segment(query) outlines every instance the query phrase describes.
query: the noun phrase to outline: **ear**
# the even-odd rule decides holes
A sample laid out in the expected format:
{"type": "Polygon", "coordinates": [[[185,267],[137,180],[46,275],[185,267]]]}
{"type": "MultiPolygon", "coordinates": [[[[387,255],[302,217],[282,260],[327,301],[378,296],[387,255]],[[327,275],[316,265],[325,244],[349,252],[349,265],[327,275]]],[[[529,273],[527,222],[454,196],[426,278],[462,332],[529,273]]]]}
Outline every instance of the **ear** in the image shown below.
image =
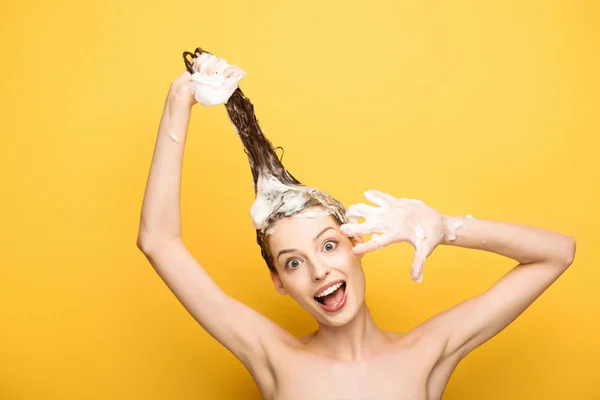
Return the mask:
{"type": "Polygon", "coordinates": [[[286,293],[288,292],[284,288],[278,273],[271,271],[270,270],[270,275],[273,283],[275,287],[279,294],[284,295],[288,294],[286,293]]]}
{"type": "MultiPolygon", "coordinates": [[[[360,243],[364,243],[364,239],[359,235],[351,237],[350,236],[351,241],[353,244],[355,246],[360,243]]],[[[362,254],[357,257],[361,260],[364,254],[362,254]]]]}
{"type": "Polygon", "coordinates": [[[351,237],[351,239],[354,244],[355,245],[360,243],[364,243],[364,239],[359,235],[351,237]]]}

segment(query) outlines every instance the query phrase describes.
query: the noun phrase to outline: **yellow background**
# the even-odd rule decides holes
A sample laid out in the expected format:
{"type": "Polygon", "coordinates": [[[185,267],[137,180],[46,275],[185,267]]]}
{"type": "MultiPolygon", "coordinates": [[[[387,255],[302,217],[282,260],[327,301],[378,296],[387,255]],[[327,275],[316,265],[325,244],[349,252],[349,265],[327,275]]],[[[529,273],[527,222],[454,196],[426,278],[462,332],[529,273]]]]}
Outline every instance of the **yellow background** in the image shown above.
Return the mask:
{"type": "MultiPolygon", "coordinates": [[[[324,189],[347,205],[362,201],[362,191],[372,188],[423,200],[441,212],[534,225],[574,235],[578,244],[577,260],[566,274],[509,328],[467,357],[451,377],[444,399],[600,399],[597,380],[600,349],[598,214],[600,171],[598,150],[600,69],[600,8],[597,1],[302,1],[153,1],[51,2],[11,0],[0,5],[0,35],[2,42],[0,171],[2,194],[0,305],[0,399],[259,399],[257,388],[240,363],[197,325],[152,269],[135,245],[143,192],[163,104],[170,82],[183,71],[182,52],[201,46],[249,72],[240,85],[255,106],[261,126],[273,143],[285,147],[284,163],[301,182],[324,189]]],[[[247,159],[222,107],[194,107],[185,159],[182,208],[184,240],[200,262],[226,292],[270,317],[297,335],[309,332],[316,324],[293,302],[276,294],[260,256],[248,215],[253,193],[247,159]]],[[[515,263],[492,254],[456,248],[438,248],[426,264],[423,285],[409,280],[411,248],[398,244],[368,256],[364,262],[368,281],[367,300],[381,328],[406,331],[430,316],[488,288],[515,263]]]]}

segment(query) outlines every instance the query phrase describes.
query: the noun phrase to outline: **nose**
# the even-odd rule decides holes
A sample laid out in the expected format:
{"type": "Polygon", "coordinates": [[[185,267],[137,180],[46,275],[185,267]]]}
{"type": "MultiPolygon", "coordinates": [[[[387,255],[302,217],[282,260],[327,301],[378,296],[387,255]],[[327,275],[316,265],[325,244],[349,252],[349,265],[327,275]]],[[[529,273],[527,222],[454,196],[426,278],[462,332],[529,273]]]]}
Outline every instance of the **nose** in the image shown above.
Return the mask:
{"type": "Polygon", "coordinates": [[[330,272],[330,268],[326,265],[321,263],[314,263],[313,266],[313,273],[312,280],[315,281],[323,281],[330,272]]]}

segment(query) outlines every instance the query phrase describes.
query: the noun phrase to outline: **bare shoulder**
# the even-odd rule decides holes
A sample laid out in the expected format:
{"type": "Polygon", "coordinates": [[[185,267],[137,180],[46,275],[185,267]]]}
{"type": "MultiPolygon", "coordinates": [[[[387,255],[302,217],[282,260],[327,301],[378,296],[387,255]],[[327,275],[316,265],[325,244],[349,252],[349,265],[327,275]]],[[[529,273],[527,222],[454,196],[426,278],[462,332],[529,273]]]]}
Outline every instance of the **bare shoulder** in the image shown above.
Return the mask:
{"type": "Polygon", "coordinates": [[[315,331],[303,336],[301,336],[296,339],[300,344],[305,345],[311,342],[312,339],[316,336],[317,332],[318,331],[315,331]]]}
{"type": "Polygon", "coordinates": [[[408,333],[401,332],[382,330],[381,331],[386,338],[386,339],[392,343],[398,343],[400,339],[405,338],[406,334],[408,333]]]}
{"type": "Polygon", "coordinates": [[[437,349],[443,344],[435,333],[433,325],[428,321],[426,321],[405,332],[398,332],[384,331],[385,335],[396,345],[406,349],[413,349],[418,352],[421,352],[425,349],[433,350],[432,353],[437,353],[437,349]]]}

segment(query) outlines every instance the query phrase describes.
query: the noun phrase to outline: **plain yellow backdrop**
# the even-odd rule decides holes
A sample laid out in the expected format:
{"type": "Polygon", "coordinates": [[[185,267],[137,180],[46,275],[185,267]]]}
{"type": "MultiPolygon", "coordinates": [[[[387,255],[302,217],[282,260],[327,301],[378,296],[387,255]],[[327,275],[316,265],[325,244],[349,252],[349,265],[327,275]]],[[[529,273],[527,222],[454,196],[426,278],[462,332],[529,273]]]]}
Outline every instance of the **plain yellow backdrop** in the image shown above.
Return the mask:
{"type": "MultiPolygon", "coordinates": [[[[575,264],[509,328],[469,355],[451,377],[444,399],[599,399],[600,345],[598,214],[600,195],[599,129],[600,7],[596,1],[313,1],[136,1],[11,1],[0,5],[0,31],[2,40],[0,170],[2,196],[0,304],[0,399],[259,399],[258,389],[240,363],[197,325],[166,287],[135,245],[142,198],[163,103],[171,81],[183,71],[181,52],[201,46],[249,72],[240,85],[252,102],[266,137],[285,149],[284,164],[302,182],[325,190],[347,205],[363,201],[363,191],[372,187],[402,197],[420,198],[446,215],[460,214],[537,226],[571,234],[579,243],[575,264]]],[[[184,238],[191,251],[224,290],[300,336],[315,328],[315,323],[290,299],[276,294],[260,256],[248,212],[254,197],[248,161],[222,107],[206,108],[194,108],[185,158],[182,203],[184,238]]],[[[425,265],[424,282],[419,285],[410,280],[411,247],[396,245],[366,256],[367,299],[377,323],[385,329],[405,331],[436,313],[486,289],[515,265],[512,261],[492,254],[450,247],[438,248],[425,265]]]]}

